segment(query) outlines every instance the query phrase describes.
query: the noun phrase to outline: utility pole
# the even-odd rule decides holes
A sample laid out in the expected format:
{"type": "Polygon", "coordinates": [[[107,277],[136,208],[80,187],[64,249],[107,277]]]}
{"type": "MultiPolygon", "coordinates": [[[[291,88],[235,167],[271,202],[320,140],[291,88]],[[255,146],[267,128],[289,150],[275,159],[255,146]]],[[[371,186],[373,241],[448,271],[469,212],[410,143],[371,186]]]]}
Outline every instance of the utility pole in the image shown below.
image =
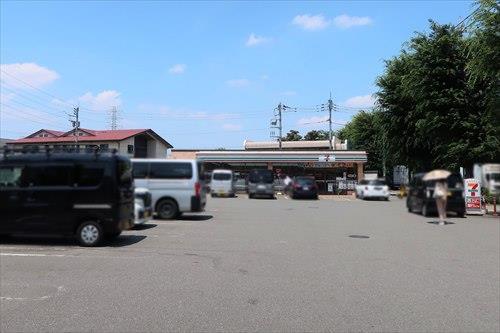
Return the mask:
{"type": "Polygon", "coordinates": [[[110,109],[110,113],[111,123],[110,124],[111,130],[116,130],[117,128],[118,117],[117,116],[118,111],[116,106],[113,106],[111,110],[110,109]]]}
{"type": "Polygon", "coordinates": [[[71,120],[70,118],[70,122],[72,123],[74,139],[75,139],[75,144],[78,144],[78,131],[80,127],[79,116],[79,107],[75,107],[73,110],[73,115],[70,115],[70,117],[74,117],[75,120],[71,120]]]}
{"type": "Polygon", "coordinates": [[[279,139],[278,137],[279,143],[279,149],[282,150],[282,114],[283,106],[281,102],[278,105],[279,129],[279,139]]]}
{"type": "Polygon", "coordinates": [[[333,150],[332,139],[332,112],[334,108],[333,102],[331,96],[331,91],[330,93],[330,97],[328,101],[329,119],[328,118],[329,126],[329,146],[330,150],[333,150]]]}

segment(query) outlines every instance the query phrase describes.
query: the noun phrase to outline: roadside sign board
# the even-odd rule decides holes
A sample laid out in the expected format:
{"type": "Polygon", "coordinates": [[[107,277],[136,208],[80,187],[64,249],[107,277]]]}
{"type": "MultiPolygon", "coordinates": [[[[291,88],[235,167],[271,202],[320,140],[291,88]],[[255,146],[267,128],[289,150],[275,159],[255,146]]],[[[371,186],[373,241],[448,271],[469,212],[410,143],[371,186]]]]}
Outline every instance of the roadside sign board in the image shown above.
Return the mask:
{"type": "Polygon", "coordinates": [[[478,214],[482,215],[483,213],[481,205],[481,187],[479,181],[472,179],[464,179],[465,190],[465,194],[466,212],[468,214],[478,214]]]}

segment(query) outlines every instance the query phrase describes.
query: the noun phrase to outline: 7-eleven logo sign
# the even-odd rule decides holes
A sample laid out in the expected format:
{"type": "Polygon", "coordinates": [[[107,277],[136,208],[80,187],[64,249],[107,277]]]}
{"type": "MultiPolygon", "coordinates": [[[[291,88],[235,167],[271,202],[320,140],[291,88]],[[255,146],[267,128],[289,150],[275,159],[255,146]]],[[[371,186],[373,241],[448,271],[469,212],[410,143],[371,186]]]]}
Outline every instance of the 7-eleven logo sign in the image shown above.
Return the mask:
{"type": "Polygon", "coordinates": [[[479,196],[479,183],[475,182],[470,182],[467,184],[467,188],[468,196],[475,197],[475,196],[479,196]]]}

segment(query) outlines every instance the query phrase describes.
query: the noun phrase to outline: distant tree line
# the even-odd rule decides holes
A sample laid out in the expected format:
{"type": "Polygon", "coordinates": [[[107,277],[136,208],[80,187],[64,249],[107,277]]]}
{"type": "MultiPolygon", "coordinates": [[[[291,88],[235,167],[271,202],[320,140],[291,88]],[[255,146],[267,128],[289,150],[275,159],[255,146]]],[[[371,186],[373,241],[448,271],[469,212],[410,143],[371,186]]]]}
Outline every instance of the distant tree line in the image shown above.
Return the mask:
{"type": "MultiPolygon", "coordinates": [[[[369,161],[367,168],[379,170],[390,169],[395,165],[407,165],[411,171],[422,171],[438,168],[444,168],[457,171],[462,166],[470,170],[475,162],[500,162],[500,24],[499,3],[495,0],[480,0],[467,20],[460,25],[440,24],[429,20],[429,32],[417,32],[405,45],[398,56],[385,61],[385,70],[375,81],[378,87],[376,107],[370,111],[358,112],[346,126],[336,133],[337,137],[348,140],[351,149],[363,149],[369,153],[369,161]]],[[[301,140],[298,131],[290,131],[284,139],[301,140]]]]}

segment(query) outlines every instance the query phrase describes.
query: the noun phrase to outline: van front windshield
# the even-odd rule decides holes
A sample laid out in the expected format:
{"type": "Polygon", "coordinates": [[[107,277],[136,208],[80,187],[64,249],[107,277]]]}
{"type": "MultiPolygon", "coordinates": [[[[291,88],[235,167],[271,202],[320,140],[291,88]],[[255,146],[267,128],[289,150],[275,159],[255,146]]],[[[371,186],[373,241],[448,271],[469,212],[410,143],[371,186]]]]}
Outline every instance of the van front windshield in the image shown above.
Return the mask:
{"type": "Polygon", "coordinates": [[[213,180],[222,181],[226,181],[231,180],[231,174],[229,173],[214,173],[213,176],[213,180]]]}
{"type": "Polygon", "coordinates": [[[252,183],[272,183],[273,181],[273,175],[271,171],[267,170],[258,170],[250,173],[249,177],[249,181],[252,183]]]}

